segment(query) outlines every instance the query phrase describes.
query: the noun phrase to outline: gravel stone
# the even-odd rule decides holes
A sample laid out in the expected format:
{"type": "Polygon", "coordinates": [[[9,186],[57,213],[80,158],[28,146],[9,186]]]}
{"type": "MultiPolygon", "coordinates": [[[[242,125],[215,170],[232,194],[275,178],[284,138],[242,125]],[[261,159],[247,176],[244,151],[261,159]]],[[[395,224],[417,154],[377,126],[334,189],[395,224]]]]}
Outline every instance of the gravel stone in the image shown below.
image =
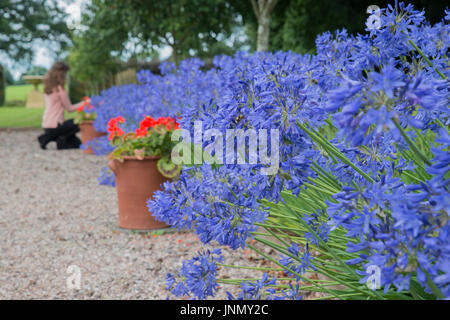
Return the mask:
{"type": "MultiPolygon", "coordinates": [[[[37,140],[40,130],[0,130],[0,299],[165,299],[168,295],[165,285],[166,274],[180,268],[183,260],[193,257],[200,250],[207,248],[193,233],[175,231],[160,235],[120,232],[117,227],[118,212],[116,188],[98,185],[97,178],[101,169],[107,162],[106,158],[84,154],[79,150],[57,150],[54,142],[50,143],[45,151],[40,149],[37,140]],[[76,289],[76,282],[72,281],[76,272],[80,272],[80,288],[76,289]]],[[[224,247],[225,263],[235,265],[265,265],[265,261],[249,250],[232,250],[224,247]]],[[[250,270],[220,268],[219,277],[226,278],[260,277],[260,273],[250,270]]],[[[225,291],[236,293],[236,289],[228,285],[220,289],[215,299],[227,299],[225,291]]]]}

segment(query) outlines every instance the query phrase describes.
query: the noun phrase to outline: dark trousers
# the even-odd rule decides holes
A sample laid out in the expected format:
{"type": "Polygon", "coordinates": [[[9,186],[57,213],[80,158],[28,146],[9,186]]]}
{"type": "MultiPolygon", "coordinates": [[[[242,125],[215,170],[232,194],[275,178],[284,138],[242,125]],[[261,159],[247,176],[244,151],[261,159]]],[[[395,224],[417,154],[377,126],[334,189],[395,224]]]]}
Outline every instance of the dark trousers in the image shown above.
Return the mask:
{"type": "Polygon", "coordinates": [[[68,149],[79,148],[81,142],[79,138],[75,134],[80,131],[79,127],[74,123],[73,119],[65,120],[62,124],[58,124],[58,128],[44,128],[44,133],[38,138],[41,148],[45,149],[47,144],[52,141],[56,141],[57,149],[68,149]]]}

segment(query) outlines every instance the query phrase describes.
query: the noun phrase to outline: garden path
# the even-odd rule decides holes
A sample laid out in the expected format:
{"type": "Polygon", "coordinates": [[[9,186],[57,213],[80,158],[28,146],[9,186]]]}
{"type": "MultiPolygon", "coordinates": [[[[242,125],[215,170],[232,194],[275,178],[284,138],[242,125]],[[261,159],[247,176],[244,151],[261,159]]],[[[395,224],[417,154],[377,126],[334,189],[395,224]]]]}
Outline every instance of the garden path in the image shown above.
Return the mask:
{"type": "MultiPolygon", "coordinates": [[[[204,247],[193,234],[174,232],[162,235],[125,233],[117,230],[117,197],[115,188],[97,185],[97,177],[107,158],[83,154],[80,150],[67,150],[57,151],[53,142],[49,144],[48,150],[41,150],[36,140],[39,130],[1,130],[0,135],[0,299],[165,299],[168,294],[165,288],[165,276],[167,272],[173,272],[180,267],[183,260],[191,258],[204,247]],[[75,288],[78,270],[80,275],[80,289],[75,288]]],[[[258,265],[258,259],[247,250],[241,253],[225,250],[226,264],[249,265],[249,257],[258,265]]],[[[254,271],[221,268],[220,275],[233,278],[255,277],[254,271]]],[[[226,298],[225,290],[221,289],[217,298],[226,298]]]]}

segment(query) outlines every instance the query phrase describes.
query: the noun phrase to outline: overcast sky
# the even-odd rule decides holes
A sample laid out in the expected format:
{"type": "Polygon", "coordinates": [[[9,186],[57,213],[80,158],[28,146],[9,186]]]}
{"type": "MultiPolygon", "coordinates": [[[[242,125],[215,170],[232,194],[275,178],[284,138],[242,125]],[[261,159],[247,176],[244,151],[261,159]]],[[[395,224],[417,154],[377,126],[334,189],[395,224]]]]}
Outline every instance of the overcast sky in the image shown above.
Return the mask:
{"type": "MultiPolygon", "coordinates": [[[[58,3],[69,15],[67,22],[68,26],[72,26],[80,21],[81,11],[82,5],[91,0],[57,0],[58,3]]],[[[34,44],[35,50],[35,54],[31,65],[42,66],[48,69],[54,63],[55,57],[52,53],[50,49],[46,48],[46,44],[39,42],[34,44]]],[[[17,81],[21,74],[29,68],[29,64],[22,64],[16,63],[5,56],[0,56],[0,58],[17,81]]]]}
{"type": "MultiPolygon", "coordinates": [[[[66,4],[71,1],[58,0],[58,4],[69,14],[69,17],[67,23],[70,26],[75,24],[80,21],[81,13],[81,6],[89,0],[72,0],[72,3],[69,5],[66,4]]],[[[33,64],[49,68],[54,61],[54,57],[51,55],[50,50],[44,47],[39,47],[33,61],[33,64]]]]}
{"type": "MultiPolygon", "coordinates": [[[[90,0],[73,0],[69,1],[65,0],[57,0],[58,3],[69,15],[67,22],[68,26],[71,28],[76,25],[80,21],[81,17],[81,10],[85,4],[90,2],[90,0]]],[[[55,57],[50,49],[40,43],[35,45],[36,51],[32,64],[38,66],[42,66],[46,68],[50,68],[54,61],[55,57]]],[[[13,76],[17,79],[24,72],[28,69],[28,66],[19,66],[15,65],[13,68],[10,64],[9,68],[13,76]]],[[[164,60],[170,56],[172,51],[170,47],[166,47],[168,48],[163,48],[160,52],[160,59],[164,60]]]]}

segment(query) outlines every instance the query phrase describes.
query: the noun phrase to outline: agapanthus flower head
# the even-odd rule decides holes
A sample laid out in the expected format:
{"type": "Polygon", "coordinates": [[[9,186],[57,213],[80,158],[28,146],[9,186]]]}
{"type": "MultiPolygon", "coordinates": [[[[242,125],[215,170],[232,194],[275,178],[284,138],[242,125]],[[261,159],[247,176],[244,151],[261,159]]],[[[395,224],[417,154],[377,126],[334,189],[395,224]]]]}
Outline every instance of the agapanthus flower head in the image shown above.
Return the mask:
{"type": "Polygon", "coordinates": [[[288,269],[293,271],[292,272],[288,271],[289,275],[294,277],[297,281],[300,280],[298,275],[302,275],[308,270],[316,270],[312,262],[314,258],[311,254],[309,248],[309,244],[307,243],[302,252],[298,244],[293,242],[287,249],[288,251],[293,257],[283,255],[279,261],[283,265],[288,269]]]}
{"type": "Polygon", "coordinates": [[[371,72],[370,75],[373,79],[373,83],[372,90],[377,91],[383,91],[390,99],[394,98],[394,91],[398,88],[404,85],[406,83],[402,79],[404,78],[404,74],[399,70],[394,67],[394,61],[391,60],[387,65],[383,67],[382,71],[380,73],[376,72],[371,72]]]}
{"type": "MultiPolygon", "coordinates": [[[[342,30],[327,32],[316,38],[317,54],[303,55],[287,52],[260,52],[253,54],[238,51],[234,56],[221,55],[214,58],[214,66],[205,72],[199,59],[187,59],[178,66],[170,63],[161,65],[162,75],[141,71],[137,76],[139,83],[113,87],[92,98],[92,105],[99,106],[95,127],[119,136],[124,129],[140,139],[158,130],[164,134],[181,126],[191,133],[194,121],[201,121],[203,130],[264,130],[277,129],[279,133],[279,165],[272,175],[259,175],[262,164],[200,164],[183,168],[178,180],[165,183],[146,204],[156,218],[180,229],[192,229],[203,243],[217,243],[235,249],[244,247],[259,224],[265,223],[270,211],[263,203],[280,201],[283,193],[300,194],[312,186],[318,190],[308,198],[313,204],[322,194],[327,194],[317,211],[303,208],[301,222],[311,229],[301,235],[308,245],[290,244],[280,262],[298,275],[312,270],[315,263],[311,248],[325,242],[336,232],[352,240],[342,244],[350,257],[346,263],[357,269],[363,283],[368,275],[365,269],[372,264],[381,268],[381,285],[387,293],[392,287],[405,292],[413,281],[419,283],[428,294],[432,291],[428,284],[431,279],[446,297],[450,296],[449,248],[448,191],[449,151],[449,80],[440,79],[450,76],[447,54],[450,46],[450,27],[443,22],[433,25],[425,22],[423,12],[415,10],[413,6],[397,3],[381,10],[381,25],[367,33],[353,36],[342,30]],[[428,161],[414,155],[411,140],[424,149],[422,154],[428,161]],[[422,50],[426,59],[411,44],[416,43],[422,50]],[[310,182],[319,177],[318,187],[310,182]],[[128,122],[120,122],[119,115],[123,115],[128,122]],[[298,124],[309,130],[309,135],[298,124]]],[[[202,297],[215,292],[203,271],[209,268],[212,257],[186,262],[183,271],[192,282],[173,274],[168,277],[170,286],[178,295],[202,297]]],[[[265,283],[270,282],[266,276],[261,282],[243,284],[244,292],[241,297],[257,297],[265,283]]],[[[293,298],[301,296],[294,286],[285,295],[293,298]]],[[[133,147],[135,155],[143,156],[142,149],[133,147]]],[[[203,141],[200,147],[206,148],[211,141],[203,141]]]]}
{"type": "Polygon", "coordinates": [[[182,297],[194,296],[198,299],[204,299],[209,296],[213,296],[218,289],[219,286],[216,279],[218,268],[217,264],[223,261],[222,253],[220,249],[208,250],[202,252],[198,252],[198,256],[184,262],[178,274],[173,274],[169,273],[166,278],[167,282],[167,289],[171,291],[175,296],[182,297]]]}
{"type": "Polygon", "coordinates": [[[270,286],[276,285],[276,278],[270,279],[269,278],[267,273],[264,273],[261,279],[255,282],[245,281],[242,282],[240,288],[241,290],[236,298],[231,293],[227,292],[228,298],[231,300],[260,300],[269,296],[274,295],[276,290],[270,286]]]}

